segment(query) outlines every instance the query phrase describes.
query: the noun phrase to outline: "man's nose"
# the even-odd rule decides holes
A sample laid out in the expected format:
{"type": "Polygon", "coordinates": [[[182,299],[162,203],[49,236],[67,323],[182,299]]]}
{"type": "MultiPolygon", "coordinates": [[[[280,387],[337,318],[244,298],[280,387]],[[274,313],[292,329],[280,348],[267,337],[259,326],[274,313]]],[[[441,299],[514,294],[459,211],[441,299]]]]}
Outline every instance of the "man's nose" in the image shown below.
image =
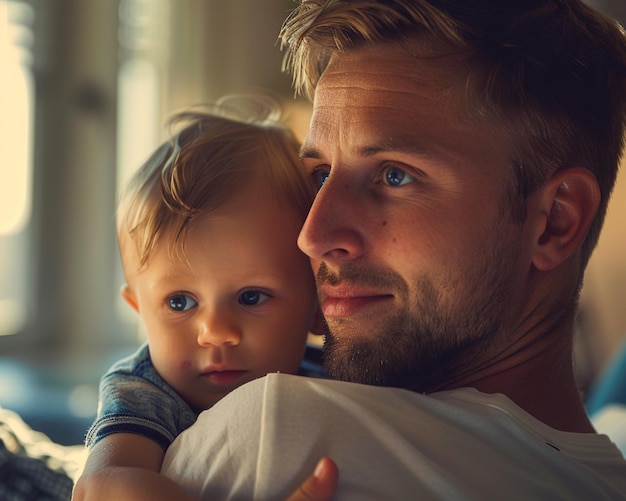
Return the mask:
{"type": "Polygon", "coordinates": [[[358,189],[340,176],[333,173],[326,181],[318,193],[314,201],[299,235],[298,244],[301,250],[313,260],[330,261],[334,259],[353,259],[359,257],[364,251],[365,242],[363,235],[362,226],[365,220],[363,201],[363,197],[359,195],[358,189]]]}

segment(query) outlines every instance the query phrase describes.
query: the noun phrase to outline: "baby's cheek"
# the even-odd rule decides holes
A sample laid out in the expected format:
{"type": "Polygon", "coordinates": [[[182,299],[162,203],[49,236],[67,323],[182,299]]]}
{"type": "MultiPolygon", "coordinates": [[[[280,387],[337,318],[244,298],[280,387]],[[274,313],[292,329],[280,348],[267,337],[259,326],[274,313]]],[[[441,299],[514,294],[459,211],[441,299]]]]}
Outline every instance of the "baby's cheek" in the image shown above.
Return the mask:
{"type": "Polygon", "coordinates": [[[180,371],[184,373],[189,372],[192,368],[192,362],[189,360],[184,360],[179,363],[179,365],[180,371]]]}

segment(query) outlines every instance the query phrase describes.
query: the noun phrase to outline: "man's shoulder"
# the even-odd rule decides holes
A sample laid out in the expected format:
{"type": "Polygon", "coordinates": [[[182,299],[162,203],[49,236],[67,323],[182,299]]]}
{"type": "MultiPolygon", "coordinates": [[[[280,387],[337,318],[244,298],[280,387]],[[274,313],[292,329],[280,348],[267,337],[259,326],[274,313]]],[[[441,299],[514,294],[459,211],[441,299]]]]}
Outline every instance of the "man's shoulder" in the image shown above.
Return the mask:
{"type": "Polygon", "coordinates": [[[303,402],[312,402],[332,400],[339,398],[353,400],[379,399],[398,401],[405,400],[409,401],[422,400],[428,401],[428,398],[420,394],[404,389],[367,385],[356,383],[281,373],[272,373],[249,382],[233,391],[217,404],[232,405],[231,400],[251,402],[255,401],[280,400],[281,404],[300,409],[303,402]]]}
{"type": "MultiPolygon", "coordinates": [[[[168,474],[207,499],[224,497],[236,485],[245,485],[250,499],[284,499],[307,477],[320,456],[331,456],[340,467],[339,497],[343,499],[364,499],[363,494],[368,493],[371,499],[403,499],[419,497],[453,498],[467,496],[479,499],[507,492],[533,493],[550,491],[572,499],[592,499],[594,493],[610,492],[617,474],[606,472],[597,455],[589,456],[586,451],[599,448],[597,436],[582,437],[554,432],[529,417],[505,395],[482,393],[469,387],[426,395],[404,389],[380,387],[282,374],[271,374],[241,386],[201,415],[197,423],[180,435],[165,457],[168,474]],[[592,476],[582,474],[593,464],[596,471],[592,476]],[[207,470],[207,462],[197,459],[211,456],[211,470],[207,470]],[[577,460],[581,457],[589,457],[589,461],[577,460]]],[[[611,471],[624,470],[610,458],[603,462],[611,471]]]]}
{"type": "Polygon", "coordinates": [[[279,373],[272,373],[249,382],[234,390],[216,405],[233,406],[234,401],[249,402],[255,402],[279,399],[282,404],[299,409],[304,400],[311,402],[334,400],[348,400],[357,402],[366,403],[372,400],[381,403],[405,404],[418,407],[422,406],[429,407],[434,406],[440,408],[462,406],[488,406],[494,404],[484,401],[488,396],[469,388],[465,388],[427,395],[401,388],[367,385],[358,383],[279,373]],[[477,394],[483,396],[482,400],[476,397],[477,394]]]}

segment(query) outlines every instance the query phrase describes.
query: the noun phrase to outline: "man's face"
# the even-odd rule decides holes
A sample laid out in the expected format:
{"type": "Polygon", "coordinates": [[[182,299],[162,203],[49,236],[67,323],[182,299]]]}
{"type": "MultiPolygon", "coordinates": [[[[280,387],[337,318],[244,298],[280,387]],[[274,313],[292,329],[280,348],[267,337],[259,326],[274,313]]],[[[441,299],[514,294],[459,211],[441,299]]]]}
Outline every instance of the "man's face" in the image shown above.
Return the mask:
{"type": "Polygon", "coordinates": [[[405,387],[423,391],[456,386],[472,371],[486,365],[506,349],[519,317],[530,250],[524,246],[524,227],[512,221],[506,202],[511,179],[510,140],[494,126],[472,124],[464,117],[458,91],[445,83],[446,73],[411,56],[399,44],[358,50],[333,59],[317,87],[309,133],[302,150],[306,168],[321,187],[299,237],[299,246],[311,258],[316,275],[321,306],[329,328],[325,349],[325,364],[332,377],[358,382],[405,387]]]}

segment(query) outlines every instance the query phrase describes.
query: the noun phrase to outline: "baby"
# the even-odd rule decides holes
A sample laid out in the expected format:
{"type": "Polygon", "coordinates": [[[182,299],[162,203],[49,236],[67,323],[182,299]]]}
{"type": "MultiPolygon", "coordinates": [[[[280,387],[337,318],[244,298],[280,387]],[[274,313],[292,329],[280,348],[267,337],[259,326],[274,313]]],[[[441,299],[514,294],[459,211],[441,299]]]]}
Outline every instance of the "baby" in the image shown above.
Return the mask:
{"type": "Polygon", "coordinates": [[[264,114],[235,114],[226,101],[209,113],[188,112],[176,117],[176,122],[187,124],[148,159],[131,180],[120,200],[118,212],[118,237],[126,283],[121,290],[125,301],[138,312],[147,334],[147,343],[134,355],[115,364],[101,380],[99,413],[87,436],[88,458],[84,472],[75,488],[74,499],[134,499],[162,496],[184,500],[186,495],[172,482],[158,473],[168,445],[199,416],[236,387],[272,372],[296,373],[303,356],[307,335],[313,328],[317,305],[313,277],[308,259],[297,247],[296,239],[315,194],[298,161],[298,142],[264,100],[264,114]]]}

